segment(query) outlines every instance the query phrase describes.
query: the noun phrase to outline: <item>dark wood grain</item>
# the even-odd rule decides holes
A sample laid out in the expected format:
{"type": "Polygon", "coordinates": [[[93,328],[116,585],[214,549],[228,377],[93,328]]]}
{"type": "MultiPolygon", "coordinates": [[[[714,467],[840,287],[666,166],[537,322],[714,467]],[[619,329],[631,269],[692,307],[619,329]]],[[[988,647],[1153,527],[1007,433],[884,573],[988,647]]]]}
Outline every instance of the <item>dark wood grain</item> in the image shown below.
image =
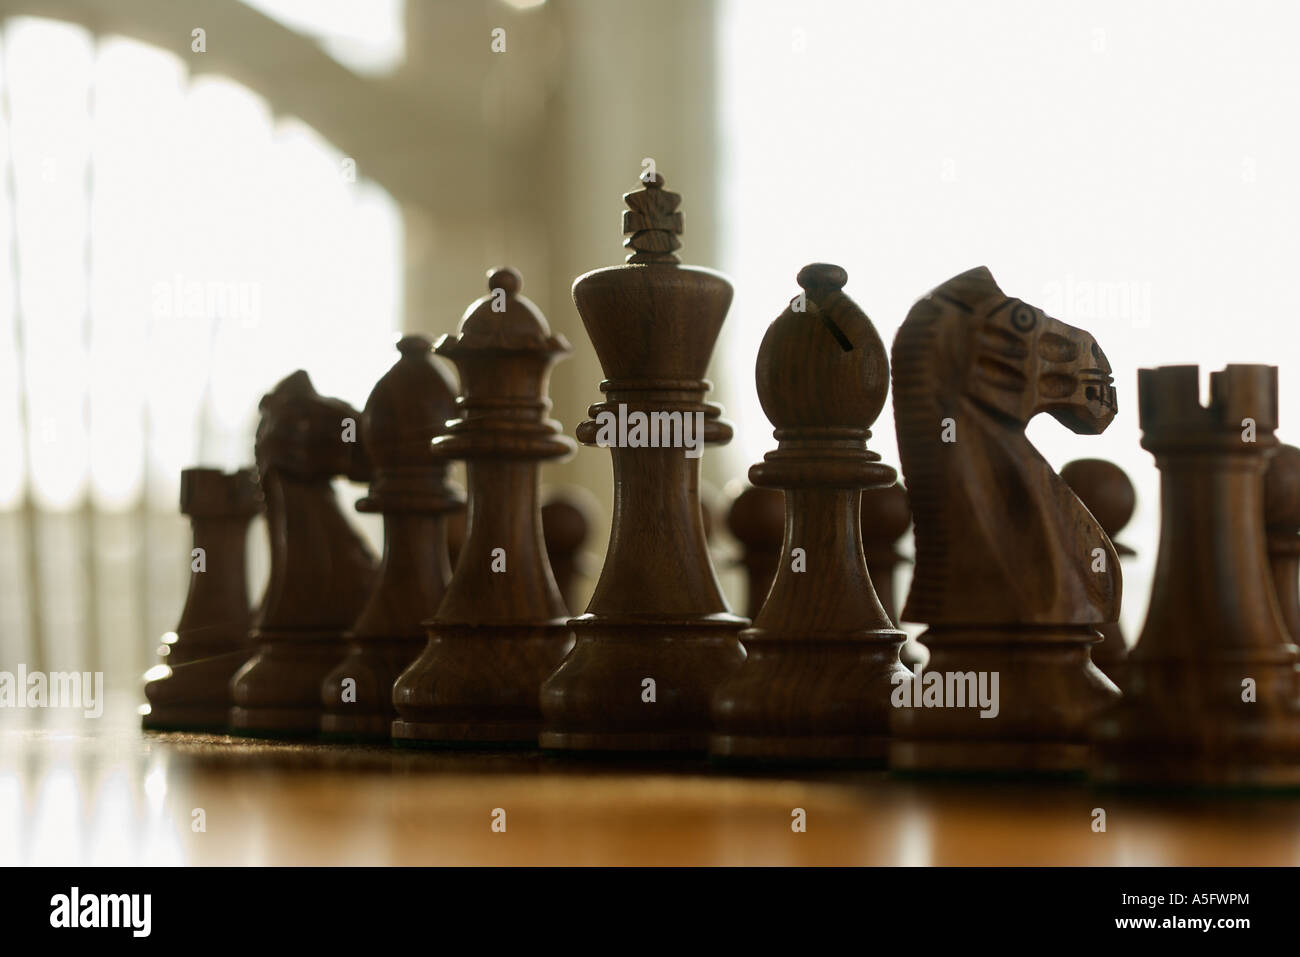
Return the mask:
{"type": "Polygon", "coordinates": [[[271,557],[270,577],[251,634],[255,651],[232,680],[231,728],[241,734],[275,736],[317,735],[321,724],[321,683],[347,650],[343,636],[367,602],[375,577],[375,556],[341,511],[330,479],[342,475],[361,482],[370,476],[359,434],[348,431],[344,422],[358,423],[361,415],[344,401],[319,396],[306,373],[300,370],[284,380],[262,400],[255,452],[266,511],[271,557]]]}
{"type": "Polygon", "coordinates": [[[885,348],[869,319],[841,289],[848,277],[839,266],[812,264],[800,271],[798,281],[805,290],[768,329],[758,352],[756,376],[759,396],[779,446],[749,471],[755,487],[784,489],[785,528],[775,580],[751,628],[740,633],[748,657],[715,691],[710,753],[721,758],[791,761],[846,760],[883,763],[886,757],[892,679],[906,677],[897,656],[905,635],[894,626],[877,598],[864,556],[860,507],[861,489],[891,487],[897,475],[865,444],[887,396],[889,372],[885,348]]]}
{"type": "MultiPolygon", "coordinates": [[[[1300,696],[1297,684],[1297,652],[1279,606],[1268,561],[1263,475],[1277,448],[1277,368],[1264,365],[1230,365],[1212,374],[1209,404],[1201,405],[1199,369],[1191,365],[1139,370],[1139,410],[1143,447],[1152,453],[1161,472],[1161,539],[1146,623],[1126,665],[1125,698],[1097,721],[1094,773],[1104,783],[1246,787],[1300,787],[1300,696]]],[[[1274,493],[1284,491],[1281,474],[1274,493]]]]}
{"type": "Polygon", "coordinates": [[[1089,660],[1089,646],[1098,639],[1097,626],[1118,619],[1121,580],[1118,557],[1100,525],[1024,435],[1027,423],[1045,411],[1076,433],[1103,432],[1118,411],[1108,363],[1094,337],[1002,292],[987,269],[977,268],[943,283],[913,306],[895,339],[892,352],[894,410],[902,464],[915,525],[916,566],[903,617],[929,626],[921,640],[930,651],[927,674],[984,676],[988,692],[997,675],[999,707],[895,707],[890,764],[909,771],[1082,772],[1087,765],[1089,721],[1120,692],[1089,660]]]}
{"type": "MultiPolygon", "coordinates": [[[[731,614],[715,578],[701,513],[698,457],[688,457],[683,447],[613,447],[614,505],[609,549],[587,613],[573,620],[575,647],[542,687],[543,747],[556,750],[702,751],[707,747],[710,699],[719,681],[744,658],[736,634],[748,621],[731,614]]],[[[590,418],[576,428],[580,442],[597,444],[600,413],[635,412],[701,414],[705,442],[726,443],[733,433],[719,406],[703,401],[710,384],[703,377],[733,294],[728,279],[710,270],[677,264],[681,228],[680,197],[663,189],[663,178],[657,175],[641,189],[628,194],[624,225],[629,253],[626,265],[594,270],[575,281],[573,296],[606,377],[600,386],[606,401],[590,406],[590,418]]]]}
{"type": "Polygon", "coordinates": [[[1280,445],[1270,461],[1265,474],[1264,495],[1265,524],[1268,556],[1276,597],[1292,643],[1300,643],[1300,449],[1290,445],[1280,445]]]}
{"type": "Polygon", "coordinates": [[[571,455],[574,445],[549,418],[546,384],[553,363],[571,350],[562,336],[553,335],[538,308],[519,292],[523,281],[513,269],[499,269],[489,275],[489,294],[470,306],[456,334],[441,337],[435,351],[455,363],[463,384],[456,417],[431,447],[443,460],[465,460],[469,490],[468,531],[444,598],[427,626],[427,646],[394,684],[392,736],[400,743],[535,746],[540,724],[538,691],[544,677],[557,665],[571,644],[565,608],[545,553],[539,499],[539,463],[571,455]]]}
{"type": "Polygon", "coordinates": [[[362,612],[347,634],[348,652],[321,684],[322,732],[331,735],[388,740],[396,713],[392,703],[393,684],[426,645],[423,623],[437,611],[451,574],[446,541],[445,515],[463,506],[463,499],[447,480],[447,463],[434,455],[430,442],[446,431],[446,423],[454,414],[456,387],[432,360],[432,343],[426,336],[411,335],[398,341],[399,360],[378,382],[367,401],[360,424],[373,475],[368,496],[357,502],[357,511],[382,513],[384,522],[384,550],[376,583],[362,612]]]}
{"type": "Polygon", "coordinates": [[[190,468],[181,473],[180,511],[190,517],[194,550],[203,550],[200,557],[191,552],[191,578],[185,605],[163,661],[170,673],[147,682],[144,689],[151,710],[142,719],[143,728],[154,730],[220,730],[226,727],[230,705],[230,679],[249,657],[248,633],[251,619],[245,559],[248,525],[262,506],[255,473],[251,468],[228,473],[206,468],[190,468]]]}

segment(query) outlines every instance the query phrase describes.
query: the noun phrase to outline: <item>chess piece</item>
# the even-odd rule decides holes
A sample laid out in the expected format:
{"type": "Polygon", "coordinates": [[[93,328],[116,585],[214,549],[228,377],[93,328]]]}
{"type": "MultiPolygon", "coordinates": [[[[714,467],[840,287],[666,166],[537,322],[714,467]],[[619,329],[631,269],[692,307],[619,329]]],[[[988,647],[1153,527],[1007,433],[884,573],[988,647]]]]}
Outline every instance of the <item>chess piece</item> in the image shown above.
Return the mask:
{"type": "Polygon", "coordinates": [[[1292,644],[1300,644],[1300,449],[1290,445],[1279,445],[1266,470],[1264,482],[1264,507],[1267,551],[1276,596],[1292,644]]]}
{"type": "Polygon", "coordinates": [[[150,711],[141,720],[146,730],[222,731],[226,726],[230,706],[229,681],[249,656],[248,635],[252,614],[249,604],[246,568],[246,542],[249,523],[262,506],[253,469],[244,469],[229,474],[210,468],[192,468],[181,471],[180,512],[189,516],[193,534],[190,587],[176,631],[165,638],[162,674],[144,685],[150,711]]]}
{"type": "MultiPolygon", "coordinates": [[[[1225,787],[1294,787],[1300,784],[1300,703],[1296,672],[1297,653],[1273,590],[1266,552],[1264,473],[1277,447],[1277,368],[1264,365],[1232,365],[1211,374],[1209,405],[1201,406],[1199,371],[1194,365],[1139,370],[1139,410],[1143,447],[1152,453],[1161,474],[1161,538],[1148,614],[1140,638],[1127,659],[1125,697],[1096,721],[1094,775],[1103,783],[1225,787]]],[[[1295,477],[1279,473],[1273,490],[1280,520],[1295,477]]]]}
{"type": "Polygon", "coordinates": [[[383,514],[384,550],[376,583],[360,616],[347,634],[348,652],[322,683],[322,731],[328,735],[389,740],[393,718],[392,691],[396,679],[426,646],[423,622],[435,614],[451,574],[446,542],[445,515],[462,507],[464,501],[447,482],[447,463],[435,457],[430,442],[446,431],[446,422],[453,416],[456,387],[432,360],[430,339],[410,334],[396,344],[401,357],[378,382],[368,398],[360,423],[362,443],[369,456],[373,477],[368,495],[356,504],[357,511],[383,514]]]}
{"type": "Polygon", "coordinates": [[[465,543],[467,528],[467,510],[463,505],[448,513],[445,520],[450,566],[454,572],[461,551],[465,543]]]}
{"type": "Polygon", "coordinates": [[[368,478],[367,463],[357,435],[358,413],[344,401],[320,396],[301,369],[282,381],[261,402],[255,449],[270,542],[270,578],[251,633],[254,653],[231,680],[230,728],[237,733],[255,736],[287,737],[317,734],[321,725],[321,683],[346,651],[343,633],[350,629],[369,596],[375,573],[375,560],[368,547],[344,517],[330,479],[342,475],[359,482],[368,478]]]}
{"type": "MultiPolygon", "coordinates": [[[[1135,489],[1130,479],[1116,464],[1100,459],[1081,459],[1070,462],[1059,473],[1098,522],[1114,547],[1116,553],[1121,559],[1136,554],[1130,547],[1115,541],[1115,537],[1131,519],[1136,503],[1135,489]]],[[[1103,639],[1091,648],[1091,659],[1118,687],[1123,687],[1123,665],[1128,653],[1127,644],[1120,625],[1117,621],[1104,623],[1098,627],[1103,639]]]]}
{"type": "Polygon", "coordinates": [[[886,757],[891,693],[896,681],[908,678],[897,657],[905,635],[892,624],[877,598],[864,556],[860,513],[861,489],[890,487],[898,474],[865,445],[886,398],[889,372],[885,348],[869,319],[841,290],[848,276],[838,265],[812,264],[801,269],[797,280],[805,291],[770,325],[759,349],[756,374],[758,393],[779,445],[749,472],[755,487],[784,489],[785,524],[775,580],[751,628],[740,633],[747,656],[742,665],[722,681],[712,700],[714,729],[709,752],[718,757],[788,761],[843,760],[882,763],[886,757]]]}
{"type": "Polygon", "coordinates": [[[726,521],[728,529],[741,545],[741,554],[738,560],[746,575],[746,615],[751,619],[757,615],[776,575],[777,565],[781,558],[785,521],[785,495],[780,489],[749,486],[744,487],[734,498],[728,511],[726,521]]]}
{"type": "Polygon", "coordinates": [[[435,351],[456,364],[464,392],[457,402],[458,416],[432,447],[442,459],[465,459],[469,492],[468,531],[452,579],[435,616],[427,623],[427,646],[394,684],[393,699],[397,714],[391,733],[399,743],[433,742],[506,746],[535,746],[540,724],[538,690],[544,677],[558,664],[571,644],[566,611],[544,551],[539,498],[539,463],[572,455],[573,444],[546,415],[550,408],[545,389],[552,364],[571,350],[562,336],[553,335],[538,308],[519,293],[522,280],[513,269],[500,269],[489,274],[489,294],[476,301],[461,320],[458,333],[441,337],[435,351]]]}
{"type": "Polygon", "coordinates": [[[892,354],[895,416],[902,464],[915,524],[916,566],[903,617],[929,626],[921,638],[931,655],[923,676],[895,703],[890,765],[904,770],[1079,773],[1087,766],[1089,720],[1120,692],[1088,659],[1098,624],[1118,619],[1121,575],[1115,550],[1097,522],[1027,439],[1024,430],[1033,416],[1045,411],[1077,434],[1100,434],[1114,418],[1116,406],[1109,365],[1093,337],[1003,293],[982,266],[949,280],[915,304],[896,336],[892,354]]]}
{"type": "Polygon", "coordinates": [[[609,550],[587,612],[571,621],[576,641],[572,651],[542,687],[543,747],[556,750],[705,751],[708,741],[710,699],[719,681],[744,658],[736,634],[748,621],[731,614],[717,582],[707,545],[700,505],[699,458],[704,443],[727,443],[733,432],[717,405],[703,401],[710,384],[702,378],[732,297],[730,281],[715,271],[679,264],[680,196],[663,189],[663,178],[655,173],[642,188],[626,195],[627,264],[588,272],[575,282],[572,294],[607,378],[600,384],[606,400],[593,406],[575,434],[584,443],[611,447],[615,492],[609,550]]]}
{"type": "MultiPolygon", "coordinates": [[[[911,526],[911,513],[905,489],[899,482],[888,486],[865,489],[861,495],[861,522],[864,552],[876,594],[890,621],[898,626],[898,612],[895,594],[896,567],[909,561],[899,553],[897,543],[911,526]]],[[[900,662],[910,671],[924,660],[924,655],[914,641],[907,640],[899,651],[900,662]]]]}
{"type": "Polygon", "coordinates": [[[583,547],[586,542],[590,524],[589,509],[578,490],[559,490],[552,494],[541,509],[541,520],[546,551],[556,584],[567,609],[572,613],[575,607],[577,583],[583,571],[583,547]]]}

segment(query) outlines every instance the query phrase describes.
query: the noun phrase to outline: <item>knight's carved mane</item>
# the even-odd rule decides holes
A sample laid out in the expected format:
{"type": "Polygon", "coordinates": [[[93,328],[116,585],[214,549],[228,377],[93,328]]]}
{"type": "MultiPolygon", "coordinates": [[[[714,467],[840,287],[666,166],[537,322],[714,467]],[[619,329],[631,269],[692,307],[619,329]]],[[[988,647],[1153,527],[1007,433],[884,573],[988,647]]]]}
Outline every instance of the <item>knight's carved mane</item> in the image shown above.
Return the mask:
{"type": "Polygon", "coordinates": [[[1012,302],[982,266],[948,280],[914,305],[894,340],[891,357],[894,409],[901,464],[914,514],[916,551],[915,573],[902,618],[927,623],[1082,623],[1108,621],[1118,608],[1118,561],[1101,528],[1024,435],[1024,424],[980,403],[968,393],[974,377],[988,371],[983,324],[1012,302]],[[1086,558],[1097,545],[1107,549],[1115,571],[1104,575],[1090,573],[1086,558]],[[940,441],[944,419],[953,419],[957,441],[951,445],[940,441]]]}
{"type": "Polygon", "coordinates": [[[987,267],[978,267],[946,281],[914,305],[894,340],[891,355],[893,399],[897,438],[910,501],[916,518],[916,575],[909,590],[905,619],[928,622],[943,606],[943,598],[949,586],[947,563],[949,549],[947,512],[952,503],[944,488],[939,446],[934,439],[944,418],[959,416],[957,385],[964,374],[950,348],[959,318],[972,315],[979,302],[1002,294],[987,267]]]}

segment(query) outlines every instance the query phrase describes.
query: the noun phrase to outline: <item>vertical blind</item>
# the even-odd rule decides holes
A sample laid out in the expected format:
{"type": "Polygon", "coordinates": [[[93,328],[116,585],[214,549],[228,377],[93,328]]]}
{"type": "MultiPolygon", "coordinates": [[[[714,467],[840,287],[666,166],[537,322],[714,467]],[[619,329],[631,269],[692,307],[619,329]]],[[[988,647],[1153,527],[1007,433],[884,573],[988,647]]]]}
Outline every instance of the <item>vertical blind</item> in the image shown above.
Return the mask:
{"type": "MultiPolygon", "coordinates": [[[[257,401],[277,380],[297,368],[307,369],[319,390],[359,405],[389,363],[402,309],[403,231],[394,200],[304,123],[275,113],[260,95],[224,77],[194,76],[177,56],[129,39],[95,36],[77,25],[17,17],[0,24],[0,486],[0,669],[103,670],[108,689],[134,695],[158,639],[179,615],[189,572],[188,528],[176,509],[179,470],[197,464],[233,468],[250,462],[257,401]]],[[[263,565],[254,535],[254,576],[263,565]]]]}

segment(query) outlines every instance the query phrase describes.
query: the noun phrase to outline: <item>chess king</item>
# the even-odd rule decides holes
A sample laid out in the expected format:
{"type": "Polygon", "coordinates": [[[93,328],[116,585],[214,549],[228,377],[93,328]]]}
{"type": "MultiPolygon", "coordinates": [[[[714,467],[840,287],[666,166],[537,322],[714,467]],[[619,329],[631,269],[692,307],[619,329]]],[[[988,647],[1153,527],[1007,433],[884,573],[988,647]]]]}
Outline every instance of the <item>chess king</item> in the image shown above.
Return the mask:
{"type": "MultiPolygon", "coordinates": [[[[708,745],[711,695],[719,682],[745,659],[737,634],[749,621],[731,614],[717,582],[708,550],[700,498],[698,448],[626,444],[611,447],[615,490],[610,547],[587,612],[570,621],[576,644],[541,687],[544,728],[538,740],[544,749],[591,751],[704,751],[708,745]]],[[[712,270],[680,264],[681,196],[663,189],[665,179],[656,173],[625,198],[626,264],[591,271],[575,280],[572,295],[607,378],[600,384],[606,400],[593,406],[575,434],[585,444],[598,444],[601,419],[623,410],[702,421],[704,444],[722,444],[733,435],[718,406],[703,399],[710,385],[703,376],[733,295],[729,280],[712,270]]]]}
{"type": "Polygon", "coordinates": [[[1101,625],[1118,619],[1122,583],[1117,553],[1102,527],[1024,435],[1029,420],[1044,411],[1078,434],[1101,434],[1118,411],[1109,364],[1093,337],[1003,293],[988,270],[982,266],[948,280],[914,305],[896,336],[892,351],[894,406],[901,461],[915,517],[916,570],[902,619],[929,625],[921,640],[931,650],[928,672],[977,678],[997,674],[1001,700],[991,712],[950,700],[920,704],[920,693],[892,712],[890,764],[905,770],[1079,773],[1088,765],[1088,721],[1120,693],[1088,657],[1101,625]]]}

